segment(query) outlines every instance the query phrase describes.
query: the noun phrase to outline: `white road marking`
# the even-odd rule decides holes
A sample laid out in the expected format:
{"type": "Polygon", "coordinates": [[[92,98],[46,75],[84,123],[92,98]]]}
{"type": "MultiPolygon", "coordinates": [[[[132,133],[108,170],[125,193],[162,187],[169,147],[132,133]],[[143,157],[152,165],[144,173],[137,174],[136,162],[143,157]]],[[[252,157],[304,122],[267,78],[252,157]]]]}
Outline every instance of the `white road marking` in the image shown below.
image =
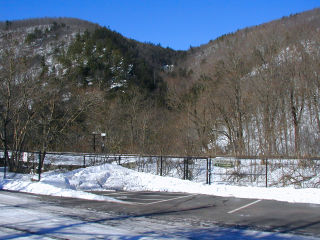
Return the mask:
{"type": "MultiPolygon", "coordinates": [[[[107,195],[105,196],[112,195],[135,195],[138,193],[136,192],[122,192],[115,191],[111,192],[106,192],[102,195],[107,195]]],[[[149,193],[145,196],[158,196],[162,197],[164,195],[160,194],[149,194],[149,193]]],[[[141,191],[142,195],[147,192],[142,192],[141,191]]]]}
{"type": "Polygon", "coordinates": [[[248,207],[257,203],[263,200],[260,200],[262,199],[258,200],[257,200],[253,202],[238,208],[230,211],[229,210],[228,214],[231,214],[238,211],[248,207]]]}
{"type": "Polygon", "coordinates": [[[102,194],[106,196],[113,195],[128,195],[128,192],[118,192],[116,191],[111,193],[107,192],[104,194],[102,194]]]}
{"type": "Polygon", "coordinates": [[[151,201],[159,201],[164,199],[158,199],[144,198],[136,198],[128,196],[129,197],[119,197],[117,198],[123,200],[121,199],[129,200],[127,199],[132,200],[136,200],[151,201]]]}
{"type": "Polygon", "coordinates": [[[144,205],[150,205],[159,203],[164,202],[166,202],[179,199],[186,198],[194,195],[185,195],[187,196],[182,196],[174,198],[167,199],[153,202],[149,203],[144,203],[132,202],[133,204],[144,205]]]}
{"type": "MultiPolygon", "coordinates": [[[[112,193],[107,192],[106,194],[102,194],[106,196],[114,195],[118,195],[118,197],[114,197],[126,203],[136,205],[134,204],[141,205],[150,205],[158,203],[165,202],[178,199],[185,198],[195,195],[196,194],[192,194],[176,197],[167,199],[163,199],[139,198],[132,197],[129,195],[134,195],[137,193],[135,192],[119,192],[115,191],[117,192],[110,192],[112,193]],[[126,201],[127,199],[149,201],[156,201],[154,202],[142,203],[140,202],[126,201]]],[[[151,196],[158,196],[163,197],[163,195],[154,193],[156,194],[148,194],[149,198],[151,196]]]]}

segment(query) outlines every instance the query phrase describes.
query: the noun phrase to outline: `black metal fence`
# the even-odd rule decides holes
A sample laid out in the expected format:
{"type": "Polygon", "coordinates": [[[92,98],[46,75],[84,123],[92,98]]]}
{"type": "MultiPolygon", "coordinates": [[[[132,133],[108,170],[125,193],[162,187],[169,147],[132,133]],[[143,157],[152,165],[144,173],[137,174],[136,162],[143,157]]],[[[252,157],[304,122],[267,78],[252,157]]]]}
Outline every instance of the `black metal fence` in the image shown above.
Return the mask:
{"type": "MultiPolygon", "coordinates": [[[[46,154],[44,163],[41,169],[43,171],[58,169],[65,169],[70,170],[78,168],[98,165],[107,163],[120,165],[137,171],[150,173],[162,176],[169,176],[209,184],[213,183],[249,186],[265,186],[263,187],[278,186],[280,187],[292,185],[296,187],[311,187],[320,188],[320,159],[315,158],[303,159],[269,158],[245,158],[227,157],[223,156],[219,157],[205,157],[187,156],[183,157],[173,156],[168,156],[116,154],[98,154],[76,153],[63,153],[51,152],[46,154]]],[[[38,152],[23,153],[21,158],[27,171],[36,173],[39,172],[39,159],[40,157],[38,152]]]]}

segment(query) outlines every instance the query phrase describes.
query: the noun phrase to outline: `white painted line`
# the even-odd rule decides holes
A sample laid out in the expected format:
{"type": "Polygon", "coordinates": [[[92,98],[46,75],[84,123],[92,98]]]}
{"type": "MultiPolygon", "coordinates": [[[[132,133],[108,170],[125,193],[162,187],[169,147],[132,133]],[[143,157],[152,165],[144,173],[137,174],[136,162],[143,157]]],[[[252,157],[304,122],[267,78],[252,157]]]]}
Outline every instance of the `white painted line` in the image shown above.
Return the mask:
{"type": "Polygon", "coordinates": [[[150,203],[140,203],[138,204],[146,205],[150,205],[163,202],[166,202],[179,199],[186,198],[194,195],[185,195],[187,196],[182,196],[174,198],[172,198],[164,200],[154,202],[150,203]]]}
{"type": "Polygon", "coordinates": [[[238,211],[248,207],[257,203],[263,200],[257,200],[253,202],[238,208],[228,212],[228,214],[231,214],[238,211]]]}
{"type": "Polygon", "coordinates": [[[144,198],[138,198],[130,197],[130,196],[126,198],[118,198],[121,199],[132,200],[136,200],[151,201],[159,201],[164,199],[158,199],[144,198]]]}
{"type": "MultiPolygon", "coordinates": [[[[137,195],[137,192],[122,192],[115,191],[111,192],[105,192],[104,195],[137,195]]],[[[148,194],[144,196],[160,196],[160,197],[164,195],[158,194],[148,194]]],[[[144,193],[145,192],[142,192],[142,196],[144,193]]]]}
{"type": "Polygon", "coordinates": [[[108,193],[104,194],[105,196],[112,195],[128,195],[131,193],[125,192],[119,192],[115,191],[117,192],[108,193]]]}

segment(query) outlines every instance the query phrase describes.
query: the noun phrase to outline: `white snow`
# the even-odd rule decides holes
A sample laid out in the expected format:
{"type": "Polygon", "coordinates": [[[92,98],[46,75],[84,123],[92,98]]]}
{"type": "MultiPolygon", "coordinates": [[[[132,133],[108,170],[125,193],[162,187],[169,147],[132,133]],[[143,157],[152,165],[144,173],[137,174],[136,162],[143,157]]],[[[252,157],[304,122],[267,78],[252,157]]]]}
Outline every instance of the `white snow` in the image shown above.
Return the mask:
{"type": "Polygon", "coordinates": [[[235,186],[216,184],[209,185],[170,177],[163,177],[147,173],[139,172],[116,165],[112,164],[105,164],[103,165],[90,167],[67,172],[55,171],[43,173],[40,182],[30,180],[38,177],[30,175],[16,175],[0,181],[0,189],[10,190],[57,196],[112,201],[119,201],[112,198],[100,196],[86,192],[87,191],[123,190],[130,191],[153,191],[176,192],[182,192],[196,194],[203,194],[227,197],[247,198],[256,199],[265,199],[298,203],[305,203],[320,204],[320,189],[314,188],[297,189],[290,187],[277,188],[251,187],[235,186]]]}
{"type": "MultiPolygon", "coordinates": [[[[190,222],[175,222],[169,225],[166,221],[149,218],[143,216],[134,218],[114,216],[109,213],[103,213],[93,212],[89,209],[67,208],[46,204],[37,200],[37,196],[28,196],[24,198],[0,192],[0,223],[0,239],[54,239],[58,238],[87,239],[101,238],[106,239],[219,239],[242,239],[246,240],[261,239],[316,239],[312,237],[297,236],[289,234],[273,233],[222,227],[212,225],[201,228],[195,228],[190,222]],[[98,220],[86,221],[74,216],[78,215],[91,216],[98,220]]],[[[228,186],[229,185],[210,185],[169,177],[163,177],[147,173],[138,172],[113,164],[106,164],[90,167],[67,172],[55,171],[43,173],[40,182],[32,180],[38,177],[33,175],[24,175],[8,173],[8,178],[0,181],[0,189],[10,190],[33,193],[65,197],[122,202],[110,197],[96,195],[85,191],[96,190],[100,191],[115,190],[138,191],[161,191],[194,193],[246,198],[271,199],[292,202],[306,202],[320,204],[320,189],[269,188],[228,186]]]]}
{"type": "Polygon", "coordinates": [[[112,83],[110,87],[110,89],[117,88],[119,88],[123,86],[123,83],[112,83]]]}

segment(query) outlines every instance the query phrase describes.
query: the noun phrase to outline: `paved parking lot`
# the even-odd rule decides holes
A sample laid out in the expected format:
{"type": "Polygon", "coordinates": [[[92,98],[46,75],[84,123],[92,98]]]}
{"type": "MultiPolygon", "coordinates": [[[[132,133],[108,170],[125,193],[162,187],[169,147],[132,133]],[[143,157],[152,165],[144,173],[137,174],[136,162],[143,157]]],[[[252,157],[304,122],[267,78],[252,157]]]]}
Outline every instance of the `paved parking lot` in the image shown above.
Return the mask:
{"type": "MultiPolygon", "coordinates": [[[[94,192],[100,194],[112,197],[130,203],[130,205],[124,206],[119,206],[119,211],[128,213],[138,216],[142,216],[155,217],[163,220],[178,221],[185,221],[192,220],[194,225],[215,224],[225,226],[234,226],[242,228],[256,229],[266,231],[289,233],[295,233],[320,237],[320,205],[312,204],[291,203],[267,200],[231,198],[206,195],[179,193],[157,192],[137,192],[116,191],[112,192],[94,192]]],[[[107,211],[111,209],[105,205],[104,208],[107,211]]],[[[115,205],[111,208],[115,211],[115,205]]]]}
{"type": "MultiPolygon", "coordinates": [[[[138,219],[148,219],[152,222],[161,222],[170,225],[178,223],[197,228],[208,228],[217,226],[224,227],[282,233],[299,234],[316,237],[320,238],[320,205],[310,204],[302,204],[256,199],[243,199],[228,197],[222,197],[206,195],[178,193],[154,192],[142,192],[108,191],[104,192],[94,192],[100,194],[116,198],[129,204],[101,201],[95,201],[79,199],[36,195],[38,199],[47,205],[59,207],[65,209],[73,209],[73,212],[82,212],[89,211],[89,214],[84,214],[80,216],[83,221],[111,221],[104,215],[115,216],[111,219],[122,220],[140,221],[138,219]]],[[[22,196],[31,194],[15,193],[8,193],[22,196]]]]}
{"type": "Polygon", "coordinates": [[[69,198],[64,198],[4,191],[0,191],[1,218],[0,223],[0,239],[112,239],[178,239],[244,239],[248,240],[259,239],[275,239],[279,240],[290,239],[296,239],[313,240],[320,237],[319,205],[301,204],[293,204],[255,199],[245,199],[227,198],[203,195],[176,193],[142,192],[100,192],[100,194],[111,196],[124,200],[126,204],[117,202],[97,201],[69,198]]]}
{"type": "Polygon", "coordinates": [[[149,205],[162,203],[176,200],[186,198],[192,197],[194,195],[190,194],[178,193],[151,192],[143,191],[136,192],[116,191],[105,191],[103,192],[91,192],[93,193],[106,196],[112,197],[132,204],[143,205],[149,205]]]}

